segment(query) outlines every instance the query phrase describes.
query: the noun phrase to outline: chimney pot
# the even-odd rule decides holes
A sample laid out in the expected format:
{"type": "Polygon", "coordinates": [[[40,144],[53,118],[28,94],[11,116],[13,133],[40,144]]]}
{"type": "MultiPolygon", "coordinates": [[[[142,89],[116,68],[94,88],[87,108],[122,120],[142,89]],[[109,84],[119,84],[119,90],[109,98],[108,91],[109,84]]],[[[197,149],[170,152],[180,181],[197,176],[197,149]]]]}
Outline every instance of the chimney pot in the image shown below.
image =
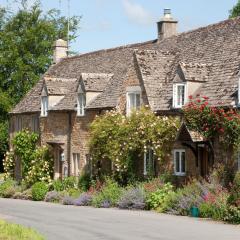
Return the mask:
{"type": "Polygon", "coordinates": [[[177,34],[177,25],[178,21],[173,19],[172,15],[171,14],[171,9],[169,8],[165,8],[164,11],[164,15],[162,19],[157,23],[158,27],[158,40],[162,40],[162,39],[170,37],[177,34]]]}

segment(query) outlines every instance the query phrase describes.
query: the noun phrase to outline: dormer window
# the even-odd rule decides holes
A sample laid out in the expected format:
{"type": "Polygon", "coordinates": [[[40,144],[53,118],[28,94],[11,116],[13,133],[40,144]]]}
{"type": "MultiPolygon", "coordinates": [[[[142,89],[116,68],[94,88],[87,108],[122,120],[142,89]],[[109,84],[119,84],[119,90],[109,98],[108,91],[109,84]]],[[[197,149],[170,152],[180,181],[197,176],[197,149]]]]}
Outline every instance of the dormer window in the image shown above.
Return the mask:
{"type": "Polygon", "coordinates": [[[46,117],[48,113],[48,96],[42,96],[41,99],[41,116],[46,117]]]}
{"type": "Polygon", "coordinates": [[[139,86],[135,87],[130,87],[127,89],[127,93],[126,98],[127,98],[126,113],[128,115],[130,115],[133,110],[137,110],[140,109],[141,103],[141,90],[139,86]]]}
{"type": "Polygon", "coordinates": [[[186,88],[186,84],[184,83],[177,83],[173,85],[173,107],[176,108],[182,108],[186,102],[186,95],[187,97],[186,88]]]}
{"type": "Polygon", "coordinates": [[[78,94],[77,105],[77,115],[80,116],[84,116],[85,114],[85,110],[86,100],[85,95],[84,93],[80,93],[78,94]]]}

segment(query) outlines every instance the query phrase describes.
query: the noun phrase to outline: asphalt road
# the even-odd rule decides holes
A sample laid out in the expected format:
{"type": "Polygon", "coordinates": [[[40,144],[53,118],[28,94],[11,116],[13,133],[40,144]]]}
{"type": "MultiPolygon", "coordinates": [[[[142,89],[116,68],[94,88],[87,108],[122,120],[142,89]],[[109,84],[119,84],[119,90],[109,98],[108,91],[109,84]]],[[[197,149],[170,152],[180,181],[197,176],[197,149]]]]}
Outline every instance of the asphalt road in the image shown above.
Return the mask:
{"type": "Polygon", "coordinates": [[[70,240],[74,239],[87,240],[178,240],[240,240],[240,226],[235,226],[197,219],[160,214],[144,211],[129,211],[113,209],[99,209],[84,207],[65,206],[56,204],[52,204],[41,202],[35,202],[19,200],[3,199],[0,198],[0,218],[13,222],[21,224],[35,228],[50,240],[70,240]]]}

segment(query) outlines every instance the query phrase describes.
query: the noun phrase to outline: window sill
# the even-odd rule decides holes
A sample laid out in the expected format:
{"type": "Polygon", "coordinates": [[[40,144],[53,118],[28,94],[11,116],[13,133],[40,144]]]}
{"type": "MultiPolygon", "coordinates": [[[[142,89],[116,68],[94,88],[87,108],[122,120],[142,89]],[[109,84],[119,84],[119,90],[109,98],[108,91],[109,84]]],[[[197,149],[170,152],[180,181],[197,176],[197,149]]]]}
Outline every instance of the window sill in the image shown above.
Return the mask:
{"type": "Polygon", "coordinates": [[[187,176],[186,175],[186,173],[174,173],[173,175],[183,177],[187,176]]]}

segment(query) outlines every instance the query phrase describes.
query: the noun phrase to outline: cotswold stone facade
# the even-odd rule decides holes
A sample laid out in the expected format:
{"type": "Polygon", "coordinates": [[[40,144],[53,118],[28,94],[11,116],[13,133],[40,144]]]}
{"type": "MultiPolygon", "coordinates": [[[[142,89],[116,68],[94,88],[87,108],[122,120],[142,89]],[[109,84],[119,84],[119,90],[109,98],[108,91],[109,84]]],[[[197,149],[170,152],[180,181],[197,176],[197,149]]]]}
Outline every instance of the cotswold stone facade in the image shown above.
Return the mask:
{"type": "MultiPolygon", "coordinates": [[[[143,105],[147,105],[158,115],[181,116],[181,107],[187,103],[189,95],[201,94],[209,97],[209,104],[213,106],[222,106],[228,108],[237,108],[239,103],[238,94],[238,88],[240,64],[240,18],[231,19],[177,35],[176,28],[177,22],[172,17],[168,9],[163,18],[158,24],[158,38],[147,42],[106,49],[71,57],[66,56],[66,45],[63,40],[58,40],[55,45],[54,63],[32,89],[10,113],[10,142],[16,132],[22,129],[27,128],[40,134],[40,145],[51,145],[54,157],[55,178],[61,178],[71,175],[78,175],[84,170],[90,170],[90,165],[88,144],[89,136],[89,126],[97,114],[100,114],[107,110],[116,108],[128,115],[132,109],[136,109],[143,105]]],[[[183,126],[179,131],[174,148],[168,162],[173,172],[180,177],[190,176],[207,175],[214,161],[221,161],[224,155],[216,141],[213,150],[203,138],[195,133],[190,132],[183,126]]],[[[137,161],[139,172],[144,173],[144,162],[142,158],[137,161]]],[[[16,178],[20,175],[20,165],[19,161],[16,165],[16,178]]],[[[156,173],[161,172],[156,165],[156,173]]]]}

